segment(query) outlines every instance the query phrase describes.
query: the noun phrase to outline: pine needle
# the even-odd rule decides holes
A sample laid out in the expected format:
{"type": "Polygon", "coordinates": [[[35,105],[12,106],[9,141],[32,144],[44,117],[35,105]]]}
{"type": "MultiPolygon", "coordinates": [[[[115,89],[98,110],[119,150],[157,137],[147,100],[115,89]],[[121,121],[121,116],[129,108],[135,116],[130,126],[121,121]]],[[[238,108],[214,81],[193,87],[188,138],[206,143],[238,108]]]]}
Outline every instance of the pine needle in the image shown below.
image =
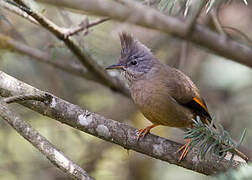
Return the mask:
{"type": "Polygon", "coordinates": [[[197,115],[196,120],[193,120],[194,124],[194,128],[188,128],[186,132],[185,139],[191,139],[191,141],[189,145],[189,151],[198,144],[198,158],[199,158],[204,160],[208,152],[212,152],[218,156],[222,159],[227,155],[227,152],[230,152],[232,155],[230,161],[232,162],[233,158],[236,153],[236,148],[238,148],[243,141],[245,137],[246,131],[246,129],[244,130],[238,143],[235,143],[228,132],[220,125],[218,125],[218,126],[220,130],[219,132],[215,129],[213,127],[214,122],[212,121],[210,125],[204,124],[201,120],[199,116],[198,117],[197,115]]]}
{"type": "MultiPolygon", "coordinates": [[[[173,14],[180,15],[183,11],[183,15],[186,16],[188,15],[188,11],[189,11],[191,7],[190,6],[191,3],[190,2],[194,0],[161,0],[159,4],[159,7],[160,11],[164,13],[168,13],[169,16],[170,14],[171,16],[172,12],[176,12],[173,14]]],[[[221,5],[222,4],[228,3],[231,1],[229,0],[206,0],[206,6],[205,4],[206,9],[206,13],[208,13],[213,9],[221,5]]],[[[241,1],[246,5],[248,5],[248,1],[246,0],[239,0],[241,1]]]]}

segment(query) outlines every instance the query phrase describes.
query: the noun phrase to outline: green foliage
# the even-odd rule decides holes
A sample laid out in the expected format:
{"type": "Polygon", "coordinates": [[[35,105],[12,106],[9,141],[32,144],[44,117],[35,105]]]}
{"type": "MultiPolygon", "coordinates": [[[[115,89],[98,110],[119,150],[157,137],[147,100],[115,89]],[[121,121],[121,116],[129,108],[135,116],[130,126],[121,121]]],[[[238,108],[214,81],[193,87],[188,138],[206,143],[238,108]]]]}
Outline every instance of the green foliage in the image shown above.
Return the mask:
{"type": "MultiPolygon", "coordinates": [[[[160,0],[159,7],[158,5],[160,12],[161,10],[164,14],[173,15],[179,15],[182,13],[186,16],[189,9],[192,4],[193,6],[193,1],[195,0],[160,0]]],[[[232,3],[232,0],[207,0],[205,4],[206,9],[206,13],[210,12],[211,9],[219,7],[222,4],[232,3]]],[[[239,1],[243,1],[245,5],[249,5],[248,4],[247,0],[241,0],[239,1]]]]}
{"type": "Polygon", "coordinates": [[[192,120],[194,121],[194,127],[187,130],[186,133],[185,139],[191,139],[189,146],[190,147],[189,152],[195,145],[199,144],[198,149],[198,158],[205,159],[205,156],[207,152],[213,152],[217,155],[219,156],[220,155],[222,159],[226,156],[228,152],[232,153],[232,158],[231,156],[230,162],[232,162],[234,156],[236,151],[235,149],[238,148],[244,139],[246,131],[246,129],[244,130],[238,143],[235,143],[228,132],[224,130],[224,128],[220,125],[218,125],[220,129],[220,132],[213,128],[214,123],[213,119],[210,125],[206,125],[201,121],[200,117],[197,116],[196,120],[192,120]]]}
{"type": "Polygon", "coordinates": [[[172,15],[176,15],[176,16],[182,13],[185,9],[187,0],[180,0],[182,1],[174,0],[161,0],[158,6],[158,9],[165,14],[172,15]]]}

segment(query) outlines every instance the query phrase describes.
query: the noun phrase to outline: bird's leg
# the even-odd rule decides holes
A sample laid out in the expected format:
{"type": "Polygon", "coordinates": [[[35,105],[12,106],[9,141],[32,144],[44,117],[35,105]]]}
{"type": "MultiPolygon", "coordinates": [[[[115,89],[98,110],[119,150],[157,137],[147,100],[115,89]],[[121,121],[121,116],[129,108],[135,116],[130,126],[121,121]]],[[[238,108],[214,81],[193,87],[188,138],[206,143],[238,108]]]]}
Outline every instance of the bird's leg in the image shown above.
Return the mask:
{"type": "Polygon", "coordinates": [[[185,158],[189,150],[189,146],[191,141],[191,139],[188,139],[186,145],[185,143],[182,147],[181,146],[177,152],[179,152],[183,150],[183,151],[179,159],[179,163],[183,158],[185,158]]]}
{"type": "Polygon", "coordinates": [[[149,133],[150,130],[155,127],[159,125],[158,124],[154,124],[150,126],[147,126],[146,128],[138,130],[139,132],[139,134],[137,135],[137,139],[138,141],[143,133],[143,137],[145,137],[146,134],[149,133]]]}

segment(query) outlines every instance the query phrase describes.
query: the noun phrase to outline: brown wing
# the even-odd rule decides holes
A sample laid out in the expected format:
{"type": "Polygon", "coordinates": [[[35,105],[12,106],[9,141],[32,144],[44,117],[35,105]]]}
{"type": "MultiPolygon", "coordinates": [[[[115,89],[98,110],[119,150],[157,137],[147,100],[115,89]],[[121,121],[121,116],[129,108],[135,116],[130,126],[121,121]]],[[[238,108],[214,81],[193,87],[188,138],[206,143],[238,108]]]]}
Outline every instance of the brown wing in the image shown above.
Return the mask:
{"type": "Polygon", "coordinates": [[[191,81],[191,79],[182,72],[174,68],[172,68],[170,72],[171,72],[169,79],[170,83],[169,85],[170,87],[170,95],[180,104],[190,109],[197,115],[201,117],[203,122],[209,125],[212,119],[207,108],[206,104],[202,98],[200,96],[199,91],[195,84],[191,81]]]}

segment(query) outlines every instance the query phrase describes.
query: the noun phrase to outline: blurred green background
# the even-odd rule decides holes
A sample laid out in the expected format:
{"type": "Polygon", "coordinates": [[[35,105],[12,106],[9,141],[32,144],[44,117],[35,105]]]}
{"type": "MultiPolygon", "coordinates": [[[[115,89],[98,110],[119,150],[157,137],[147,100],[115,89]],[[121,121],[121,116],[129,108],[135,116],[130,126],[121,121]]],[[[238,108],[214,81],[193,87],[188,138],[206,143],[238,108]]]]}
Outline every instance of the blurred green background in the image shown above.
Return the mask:
{"type": "MultiPolygon", "coordinates": [[[[158,32],[127,24],[109,21],[89,29],[89,33],[86,37],[81,33],[74,37],[81,47],[87,50],[94,59],[102,66],[109,65],[116,62],[120,54],[120,47],[118,33],[124,31],[129,32],[152,49],[153,53],[165,63],[179,68],[192,78],[199,88],[208,105],[209,110],[217,122],[222,124],[231,134],[234,139],[238,140],[244,128],[248,129],[243,145],[247,147],[252,147],[252,110],[252,69],[247,67],[214,55],[191,44],[158,32]]],[[[96,179],[111,180],[143,179],[148,180],[161,179],[209,179],[211,178],[146,156],[132,151],[127,152],[124,148],[104,141],[76,130],[18,105],[11,105],[27,121],[51,142],[96,179]]],[[[28,56],[0,48],[0,70],[35,87],[52,93],[72,103],[77,104],[91,111],[96,112],[106,117],[129,124],[137,128],[141,128],[150,124],[141,114],[131,100],[116,93],[101,85],[70,74],[45,64],[39,62],[28,56]]],[[[68,177],[53,165],[31,145],[2,120],[0,120],[0,179],[6,179],[10,180],[23,179],[27,180],[34,179],[40,180],[45,179],[49,180],[68,179],[68,177]]],[[[0,14],[9,20],[9,24],[4,18],[0,18],[0,33],[11,37],[17,41],[51,54],[51,61],[78,62],[76,58],[65,46],[46,30],[29,22],[18,16],[1,8],[0,14]]],[[[237,28],[252,39],[252,3],[246,6],[240,1],[235,1],[219,11],[219,19],[223,25],[237,28]]],[[[86,16],[82,14],[76,14],[63,9],[36,3],[35,8],[58,25],[66,27],[77,26],[86,16]]],[[[166,127],[156,127],[151,133],[179,142],[184,142],[182,132],[178,129],[166,127]]],[[[204,11],[199,21],[213,29],[212,21],[204,11]]],[[[236,32],[227,31],[233,38],[244,41],[236,32]]],[[[97,18],[89,16],[91,21],[97,18]]]]}

